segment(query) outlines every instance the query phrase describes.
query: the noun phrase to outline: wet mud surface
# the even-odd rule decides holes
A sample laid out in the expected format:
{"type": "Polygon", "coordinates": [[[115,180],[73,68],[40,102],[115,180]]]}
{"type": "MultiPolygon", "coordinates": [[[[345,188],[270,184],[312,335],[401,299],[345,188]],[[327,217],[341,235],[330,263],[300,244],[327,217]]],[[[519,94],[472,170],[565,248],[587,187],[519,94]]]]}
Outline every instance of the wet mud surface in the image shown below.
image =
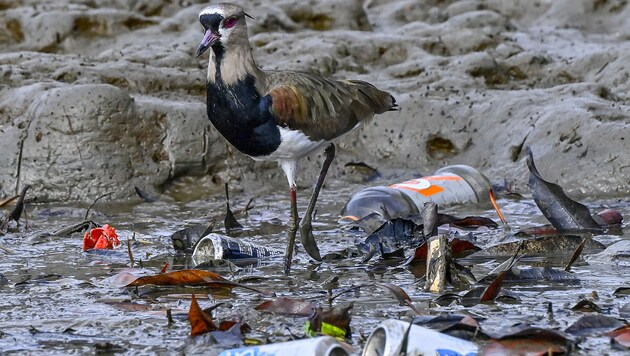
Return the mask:
{"type": "MultiPolygon", "coordinates": [[[[207,221],[210,216],[220,216],[224,211],[224,199],[178,202],[166,199],[151,204],[136,200],[97,203],[89,218],[116,227],[123,246],[113,251],[82,253],[82,234],[75,234],[70,238],[37,238],[39,231],[52,230],[82,221],[86,205],[27,204],[29,228],[15,231],[0,237],[0,244],[11,251],[1,251],[0,278],[0,349],[5,354],[52,354],[116,352],[152,354],[178,352],[215,354],[230,346],[214,344],[208,335],[191,338],[188,317],[191,293],[195,293],[202,308],[218,302],[226,303],[214,311],[214,319],[241,318],[253,328],[246,337],[276,342],[290,340],[292,334],[302,335],[305,318],[276,316],[253,310],[267,298],[245,289],[216,292],[207,288],[121,288],[107,284],[107,278],[131,266],[125,243],[135,234],[136,243],[131,246],[136,265],[157,273],[167,262],[169,271],[194,267],[192,259],[175,255],[169,235],[181,228],[207,221]],[[166,309],[172,310],[173,323],[168,325],[166,309]]],[[[499,330],[516,323],[525,323],[546,328],[565,329],[586,313],[570,309],[581,299],[590,299],[602,309],[601,314],[623,319],[623,307],[630,302],[630,297],[612,295],[618,287],[629,286],[628,259],[592,258],[599,250],[586,250],[571,270],[580,283],[536,282],[504,285],[504,289],[516,295],[520,301],[498,301],[466,307],[456,303],[440,307],[432,301],[438,296],[423,291],[424,262],[401,268],[402,261],[374,259],[366,264],[360,263],[361,257],[329,261],[319,265],[311,264],[299,245],[300,254],[295,259],[293,270],[287,277],[282,271],[282,257],[254,266],[219,266],[208,268],[227,278],[284,296],[311,299],[325,307],[328,303],[324,283],[335,275],[339,279],[332,292],[371,281],[392,283],[401,287],[408,293],[417,309],[426,314],[457,312],[483,318],[480,325],[486,331],[499,330]],[[553,316],[548,315],[548,302],[553,310],[553,316]]],[[[236,216],[245,228],[229,235],[252,242],[282,249],[285,243],[285,225],[288,220],[288,199],[279,186],[275,193],[255,197],[254,206],[246,216],[236,216]]],[[[379,322],[389,318],[409,320],[413,314],[409,307],[401,305],[390,293],[369,289],[337,297],[332,305],[346,305],[353,301],[351,343],[359,353],[365,338],[379,322]]],[[[331,180],[323,190],[314,226],[322,255],[354,246],[355,240],[366,238],[363,234],[340,228],[337,219],[346,198],[364,186],[331,180]]],[[[500,199],[499,203],[513,230],[547,223],[531,199],[520,200],[500,199]]],[[[506,255],[459,259],[480,279],[510,256],[506,255]]],[[[585,337],[574,354],[583,355],[624,353],[611,349],[610,337],[585,337]]],[[[573,251],[550,251],[549,255],[527,256],[519,265],[564,267],[573,251]]],[[[629,217],[630,206],[623,200],[592,201],[582,200],[593,212],[612,207],[629,217]]],[[[481,246],[488,246],[504,238],[503,230],[482,230],[472,232],[481,246]]],[[[443,210],[459,216],[479,215],[498,220],[493,210],[480,210],[473,207],[453,207],[443,210]]],[[[626,233],[621,235],[602,235],[594,238],[605,245],[630,238],[626,233]]],[[[251,197],[234,193],[230,200],[234,209],[242,208],[251,197]]],[[[299,206],[305,207],[308,190],[299,190],[299,206]]],[[[214,231],[225,232],[219,223],[214,231]]],[[[464,291],[448,290],[460,294],[464,291]]]]}

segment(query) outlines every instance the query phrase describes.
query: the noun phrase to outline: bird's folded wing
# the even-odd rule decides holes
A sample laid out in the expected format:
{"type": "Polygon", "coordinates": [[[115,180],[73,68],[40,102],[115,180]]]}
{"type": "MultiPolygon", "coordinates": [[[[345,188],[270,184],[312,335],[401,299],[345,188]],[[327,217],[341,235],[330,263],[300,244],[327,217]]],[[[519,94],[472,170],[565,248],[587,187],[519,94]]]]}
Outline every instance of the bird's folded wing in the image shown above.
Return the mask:
{"type": "Polygon", "coordinates": [[[349,131],[362,121],[372,118],[374,114],[381,113],[391,109],[394,104],[393,99],[389,93],[380,90],[367,82],[359,81],[338,81],[326,79],[318,76],[299,72],[268,72],[267,81],[267,93],[272,99],[271,112],[279,125],[295,130],[301,130],[313,140],[331,140],[349,131]]]}

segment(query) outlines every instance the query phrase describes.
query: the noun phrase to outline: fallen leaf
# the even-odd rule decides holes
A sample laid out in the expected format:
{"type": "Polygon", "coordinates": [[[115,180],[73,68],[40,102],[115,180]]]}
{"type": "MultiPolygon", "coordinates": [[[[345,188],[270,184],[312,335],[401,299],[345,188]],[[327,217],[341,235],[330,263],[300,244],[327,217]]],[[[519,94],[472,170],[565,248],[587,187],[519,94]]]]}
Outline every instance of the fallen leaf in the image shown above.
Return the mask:
{"type": "Polygon", "coordinates": [[[312,337],[318,334],[323,334],[338,338],[350,338],[351,334],[350,324],[351,318],[351,311],[354,307],[352,302],[348,306],[331,308],[325,311],[320,307],[315,308],[314,312],[310,315],[308,320],[305,324],[305,330],[308,335],[312,337]]]}
{"type": "Polygon", "coordinates": [[[481,296],[479,301],[481,302],[492,301],[496,299],[499,294],[505,276],[508,271],[503,271],[498,274],[492,282],[484,291],[481,296]]]}
{"type": "Polygon", "coordinates": [[[280,297],[275,299],[266,301],[260,304],[254,308],[255,310],[273,313],[283,315],[306,316],[310,316],[317,305],[311,301],[306,301],[302,299],[298,299],[285,297],[280,297]]]}
{"type": "Polygon", "coordinates": [[[602,315],[586,315],[583,316],[565,330],[567,333],[578,336],[600,335],[611,331],[620,327],[625,326],[623,322],[615,318],[602,315]]]}
{"type": "Polygon", "coordinates": [[[396,285],[389,283],[375,283],[374,285],[388,290],[392,293],[401,304],[409,306],[417,314],[421,314],[412,303],[411,299],[407,293],[400,287],[396,285]]]}
{"type": "Polygon", "coordinates": [[[595,312],[599,313],[603,310],[593,302],[589,300],[583,299],[576,304],[576,305],[571,308],[571,310],[575,311],[588,312],[595,312]]]}
{"type": "Polygon", "coordinates": [[[192,294],[191,303],[188,315],[191,326],[191,336],[195,336],[199,335],[216,330],[217,330],[217,327],[212,320],[211,316],[205,313],[200,307],[198,303],[194,294],[192,294]]]}
{"type": "Polygon", "coordinates": [[[524,325],[518,325],[504,331],[498,332],[487,332],[493,339],[482,347],[479,353],[481,355],[542,355],[568,354],[571,350],[575,341],[565,334],[559,331],[524,325]]]}
{"type": "Polygon", "coordinates": [[[156,196],[154,196],[147,193],[136,186],[134,186],[134,189],[137,195],[146,202],[148,203],[152,203],[157,201],[160,199],[156,196]]]}
{"type": "Polygon", "coordinates": [[[239,229],[244,227],[237,221],[237,220],[234,215],[234,214],[230,208],[229,199],[229,193],[227,181],[224,186],[225,186],[226,209],[226,215],[224,221],[224,225],[226,230],[239,229]]]}
{"type": "Polygon", "coordinates": [[[543,214],[552,225],[559,231],[576,230],[603,231],[597,222],[593,219],[589,210],[587,207],[571,199],[565,194],[563,189],[559,185],[546,181],[542,178],[535,165],[533,155],[530,147],[527,147],[527,165],[530,171],[530,176],[528,184],[532,193],[535,202],[543,214]]]}
{"type": "Polygon", "coordinates": [[[604,335],[609,336],[613,339],[615,344],[619,346],[626,349],[630,348],[630,325],[626,325],[622,327],[606,333],[604,335]]]}

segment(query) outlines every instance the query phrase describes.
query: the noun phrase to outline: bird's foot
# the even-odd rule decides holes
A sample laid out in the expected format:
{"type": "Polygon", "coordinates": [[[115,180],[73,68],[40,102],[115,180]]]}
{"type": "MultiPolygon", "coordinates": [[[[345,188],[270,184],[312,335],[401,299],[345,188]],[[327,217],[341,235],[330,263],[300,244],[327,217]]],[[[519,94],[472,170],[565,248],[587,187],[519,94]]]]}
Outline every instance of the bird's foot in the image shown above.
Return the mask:
{"type": "Polygon", "coordinates": [[[313,235],[312,231],[311,216],[305,216],[300,222],[299,226],[301,242],[305,250],[311,257],[317,261],[321,261],[322,260],[319,249],[313,235]]]}

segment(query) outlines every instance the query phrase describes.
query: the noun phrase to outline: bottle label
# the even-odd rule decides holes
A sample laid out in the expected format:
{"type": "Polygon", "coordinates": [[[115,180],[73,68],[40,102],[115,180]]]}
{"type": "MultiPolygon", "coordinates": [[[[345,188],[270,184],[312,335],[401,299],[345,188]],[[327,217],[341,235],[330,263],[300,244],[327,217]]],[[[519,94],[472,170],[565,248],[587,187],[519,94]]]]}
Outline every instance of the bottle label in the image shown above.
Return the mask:
{"type": "Polygon", "coordinates": [[[430,183],[433,181],[437,181],[454,180],[458,181],[463,179],[461,177],[454,175],[441,175],[439,176],[432,176],[409,180],[401,183],[390,185],[391,189],[392,188],[402,189],[415,192],[421,194],[425,196],[431,196],[439,193],[445,190],[444,188],[438,185],[430,183]]]}

